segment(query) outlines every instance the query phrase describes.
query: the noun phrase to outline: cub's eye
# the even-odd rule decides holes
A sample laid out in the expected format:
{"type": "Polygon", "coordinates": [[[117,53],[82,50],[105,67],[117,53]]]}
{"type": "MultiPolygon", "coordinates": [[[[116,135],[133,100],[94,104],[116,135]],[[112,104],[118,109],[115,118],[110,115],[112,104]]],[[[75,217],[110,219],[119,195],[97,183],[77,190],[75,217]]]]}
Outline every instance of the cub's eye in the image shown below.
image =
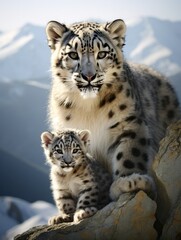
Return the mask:
{"type": "Polygon", "coordinates": [[[78,53],[76,52],[69,52],[68,55],[71,59],[76,60],[80,59],[79,58],[78,53]]]}
{"type": "Polygon", "coordinates": [[[63,154],[63,151],[60,149],[58,149],[55,151],[59,154],[63,154]]]}
{"type": "Polygon", "coordinates": [[[108,52],[104,51],[100,51],[97,56],[97,59],[102,59],[106,57],[108,52]]]}
{"type": "Polygon", "coordinates": [[[72,153],[75,154],[78,152],[78,149],[73,149],[72,153]]]}

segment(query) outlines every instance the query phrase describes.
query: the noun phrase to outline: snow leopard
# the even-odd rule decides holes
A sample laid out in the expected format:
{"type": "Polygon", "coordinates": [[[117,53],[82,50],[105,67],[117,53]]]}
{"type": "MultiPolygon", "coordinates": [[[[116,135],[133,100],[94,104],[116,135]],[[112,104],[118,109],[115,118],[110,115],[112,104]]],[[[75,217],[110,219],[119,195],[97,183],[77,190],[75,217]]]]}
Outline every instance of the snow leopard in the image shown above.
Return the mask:
{"type": "Polygon", "coordinates": [[[112,176],[101,166],[99,162],[92,158],[88,152],[87,148],[89,144],[90,132],[86,130],[77,130],[67,129],[60,132],[53,133],[51,132],[43,132],[41,136],[42,143],[47,161],[50,164],[51,168],[50,174],[51,186],[55,202],[59,212],[58,216],[54,216],[49,219],[49,224],[54,224],[71,221],[77,222],[83,219],[91,216],[97,212],[97,210],[101,208],[110,202],[109,193],[109,189],[112,182],[112,176]]]}
{"type": "Polygon", "coordinates": [[[149,67],[142,65],[129,63],[124,57],[123,50],[125,43],[126,25],[122,19],[117,19],[113,21],[105,23],[87,22],[76,23],[69,26],[55,21],[51,21],[47,24],[46,31],[49,46],[51,49],[51,60],[52,82],[48,107],[50,124],[52,130],[57,131],[67,128],[87,129],[91,132],[90,149],[91,155],[98,161],[100,161],[113,177],[113,182],[110,188],[110,196],[112,200],[117,200],[121,194],[141,189],[147,191],[155,188],[153,179],[150,174],[154,157],[158,149],[160,140],[164,137],[167,126],[180,118],[179,102],[173,88],[164,76],[149,67]]]}

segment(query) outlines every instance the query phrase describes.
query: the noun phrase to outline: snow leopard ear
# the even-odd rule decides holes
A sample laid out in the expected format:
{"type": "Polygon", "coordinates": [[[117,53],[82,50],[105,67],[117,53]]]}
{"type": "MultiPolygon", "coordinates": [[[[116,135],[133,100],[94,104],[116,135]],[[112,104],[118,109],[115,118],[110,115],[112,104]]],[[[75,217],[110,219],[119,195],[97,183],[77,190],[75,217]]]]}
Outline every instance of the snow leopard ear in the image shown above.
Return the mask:
{"type": "Polygon", "coordinates": [[[60,40],[62,38],[63,34],[69,31],[67,27],[65,26],[67,25],[61,24],[58,22],[54,21],[50,21],[47,25],[46,27],[46,31],[48,43],[49,47],[53,50],[55,50],[55,46],[56,42],[60,40]]]}
{"type": "Polygon", "coordinates": [[[54,135],[50,132],[43,132],[41,135],[42,146],[47,148],[50,143],[51,145],[52,139],[53,141],[54,135]]]}
{"type": "Polygon", "coordinates": [[[82,141],[83,141],[86,146],[90,141],[90,131],[88,130],[80,130],[78,134],[81,140],[82,141]]]}
{"type": "Polygon", "coordinates": [[[123,20],[119,19],[118,19],[106,24],[105,29],[107,31],[108,31],[111,37],[116,43],[116,45],[118,45],[120,47],[124,46],[125,40],[126,26],[123,20]]]}

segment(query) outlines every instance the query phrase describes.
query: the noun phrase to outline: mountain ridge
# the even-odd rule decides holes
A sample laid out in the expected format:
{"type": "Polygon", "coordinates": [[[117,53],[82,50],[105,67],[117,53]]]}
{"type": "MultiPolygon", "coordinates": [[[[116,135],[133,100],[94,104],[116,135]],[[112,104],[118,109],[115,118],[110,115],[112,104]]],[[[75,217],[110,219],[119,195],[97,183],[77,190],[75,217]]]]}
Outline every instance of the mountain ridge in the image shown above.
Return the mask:
{"type": "MultiPolygon", "coordinates": [[[[144,17],[127,25],[126,41],[126,45],[124,48],[125,58],[129,61],[146,64],[165,74],[169,77],[179,74],[181,74],[181,50],[179,47],[181,36],[181,21],[175,21],[163,20],[152,17],[144,17]]],[[[0,80],[14,79],[19,80],[23,80],[31,78],[35,78],[50,77],[49,68],[50,70],[50,51],[48,48],[46,41],[45,27],[40,26],[28,23],[18,29],[8,32],[4,32],[0,34],[0,80]],[[4,38],[9,44],[7,45],[4,38]]]]}

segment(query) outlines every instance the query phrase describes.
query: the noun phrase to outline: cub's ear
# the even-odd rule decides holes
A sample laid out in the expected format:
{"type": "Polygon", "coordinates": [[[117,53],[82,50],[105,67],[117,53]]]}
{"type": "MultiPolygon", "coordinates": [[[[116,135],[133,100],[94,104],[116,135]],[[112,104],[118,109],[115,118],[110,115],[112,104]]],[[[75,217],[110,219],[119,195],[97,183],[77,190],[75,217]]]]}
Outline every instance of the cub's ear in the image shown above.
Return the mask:
{"type": "Polygon", "coordinates": [[[68,32],[68,27],[67,29],[66,25],[58,23],[59,22],[53,21],[51,21],[47,24],[46,29],[46,33],[49,47],[53,50],[55,50],[55,45],[57,41],[61,39],[64,33],[68,32]]]}
{"type": "Polygon", "coordinates": [[[54,136],[51,132],[43,132],[41,135],[42,146],[47,148],[50,143],[51,145],[52,140],[54,136]]]}
{"type": "Polygon", "coordinates": [[[90,131],[88,130],[80,130],[78,134],[81,140],[82,141],[83,141],[86,146],[89,142],[90,140],[90,131]]]}
{"type": "Polygon", "coordinates": [[[123,20],[119,19],[118,19],[106,24],[105,29],[105,30],[109,32],[109,34],[113,40],[115,40],[117,45],[120,47],[122,47],[124,45],[125,41],[126,26],[123,20]]]}

